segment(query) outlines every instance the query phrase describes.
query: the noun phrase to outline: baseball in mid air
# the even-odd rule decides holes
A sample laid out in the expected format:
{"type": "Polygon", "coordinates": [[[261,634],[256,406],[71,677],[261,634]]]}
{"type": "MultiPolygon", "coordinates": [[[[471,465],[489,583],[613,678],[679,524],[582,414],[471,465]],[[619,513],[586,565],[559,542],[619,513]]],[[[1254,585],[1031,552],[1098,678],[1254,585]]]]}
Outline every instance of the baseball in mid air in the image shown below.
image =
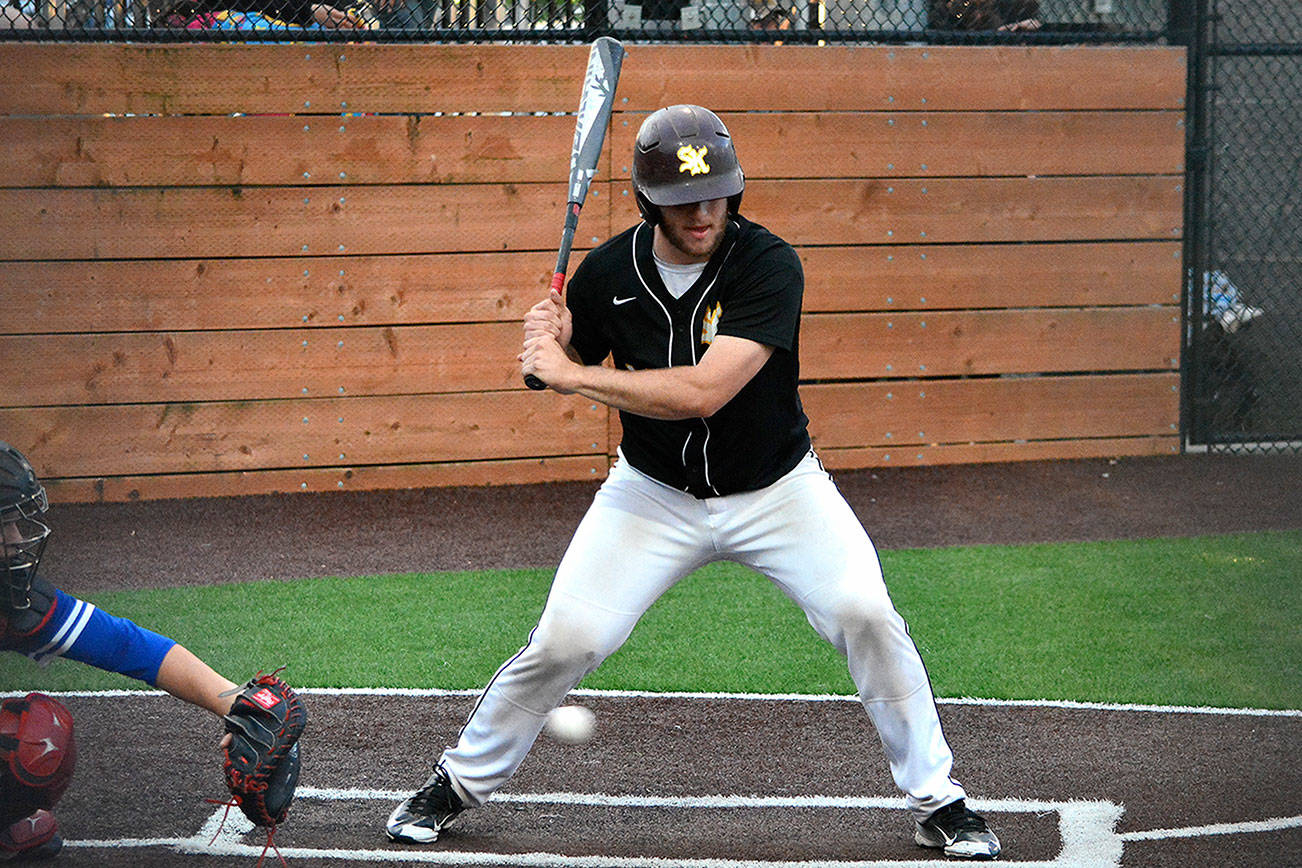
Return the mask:
{"type": "Polygon", "coordinates": [[[592,737],[596,726],[595,714],[586,707],[575,705],[566,705],[552,710],[547,716],[545,724],[545,731],[552,738],[562,743],[575,745],[587,743],[592,737]]]}

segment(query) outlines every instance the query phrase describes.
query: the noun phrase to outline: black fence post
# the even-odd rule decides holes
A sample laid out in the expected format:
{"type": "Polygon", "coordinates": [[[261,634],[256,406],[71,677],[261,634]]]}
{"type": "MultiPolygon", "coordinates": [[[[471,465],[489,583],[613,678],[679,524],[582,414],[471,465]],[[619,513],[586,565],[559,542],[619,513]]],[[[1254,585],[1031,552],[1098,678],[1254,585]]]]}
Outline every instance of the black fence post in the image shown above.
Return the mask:
{"type": "Polygon", "coordinates": [[[1203,285],[1208,268],[1209,197],[1207,188],[1210,183],[1208,134],[1210,80],[1208,25],[1211,0],[1172,0],[1169,8],[1168,37],[1172,43],[1185,45],[1187,49],[1185,205],[1182,296],[1184,347],[1181,363],[1181,431],[1182,451],[1189,442],[1206,442],[1206,414],[1197,411],[1205,399],[1204,372],[1200,363],[1205,315],[1203,285]]]}

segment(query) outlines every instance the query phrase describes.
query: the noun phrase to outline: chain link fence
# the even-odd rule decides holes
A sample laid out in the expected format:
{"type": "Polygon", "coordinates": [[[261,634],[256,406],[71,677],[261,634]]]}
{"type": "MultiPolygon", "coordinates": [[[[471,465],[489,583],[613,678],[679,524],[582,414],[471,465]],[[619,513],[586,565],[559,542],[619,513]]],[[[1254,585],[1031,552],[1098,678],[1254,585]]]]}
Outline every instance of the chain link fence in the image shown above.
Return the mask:
{"type": "Polygon", "coordinates": [[[567,41],[607,34],[626,39],[704,41],[914,41],[918,42],[993,41],[1152,41],[1164,38],[1169,29],[1168,0],[325,0],[6,0],[0,11],[0,38],[85,40],[308,39],[387,41],[567,41]]]}
{"type": "Polygon", "coordinates": [[[1189,408],[1188,442],[1217,451],[1302,451],[1302,204],[1302,4],[1292,0],[1208,0],[1198,36],[1195,111],[1196,127],[1190,169],[1197,200],[1190,217],[1188,344],[1186,349],[1189,408]]]}

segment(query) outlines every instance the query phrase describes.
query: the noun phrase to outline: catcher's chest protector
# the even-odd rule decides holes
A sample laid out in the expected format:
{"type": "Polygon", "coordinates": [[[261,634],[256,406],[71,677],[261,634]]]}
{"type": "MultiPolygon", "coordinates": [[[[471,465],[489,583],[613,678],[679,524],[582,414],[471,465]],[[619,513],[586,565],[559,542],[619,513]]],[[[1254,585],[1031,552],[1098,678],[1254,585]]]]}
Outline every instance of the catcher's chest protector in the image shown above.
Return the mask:
{"type": "Polygon", "coordinates": [[[75,766],[76,748],[72,713],[63,704],[44,694],[30,693],[22,699],[9,699],[0,704],[0,803],[6,816],[15,811],[22,811],[15,820],[40,808],[52,808],[70,784],[75,766]]]}

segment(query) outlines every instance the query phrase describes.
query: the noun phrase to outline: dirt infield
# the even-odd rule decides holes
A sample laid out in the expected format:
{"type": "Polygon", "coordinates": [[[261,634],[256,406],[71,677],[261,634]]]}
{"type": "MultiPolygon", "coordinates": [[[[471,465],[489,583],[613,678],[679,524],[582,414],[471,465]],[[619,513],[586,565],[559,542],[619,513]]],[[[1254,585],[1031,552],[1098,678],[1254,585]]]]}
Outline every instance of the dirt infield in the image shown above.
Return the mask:
{"type": "MultiPolygon", "coordinates": [[[[935,853],[915,846],[872,726],[857,703],[840,700],[584,695],[600,719],[597,739],[582,749],[542,740],[499,800],[466,816],[440,846],[413,848],[389,844],[380,829],[394,801],[419,784],[441,748],[455,737],[473,699],[464,695],[383,696],[313,692],[299,800],[276,841],[292,866],[410,864],[689,868],[933,864],[935,853]]],[[[940,713],[958,761],[955,773],[1000,834],[1008,864],[1099,866],[1302,865],[1302,716],[1291,713],[1237,713],[943,701],[940,713]]],[[[229,500],[54,507],[50,576],[74,593],[109,588],[424,569],[555,564],[595,485],[505,489],[245,498],[229,500]]],[[[1302,457],[1179,457],[839,473],[838,482],[881,548],[965,543],[1159,536],[1302,527],[1302,457]]],[[[81,753],[76,781],[57,811],[68,846],[58,864],[82,866],[254,866],[261,847],[236,811],[217,832],[220,809],[203,799],[224,796],[216,771],[217,726],[211,718],[166,696],[66,697],[77,718],[81,753]]]]}
{"type": "MultiPolygon", "coordinates": [[[[596,488],[595,482],[532,486],[269,496],[112,504],[57,504],[51,508],[56,531],[43,568],[70,592],[331,575],[556,565],[596,488]]],[[[1246,456],[1187,455],[1159,458],[967,465],[835,472],[836,482],[880,549],[953,545],[1175,536],[1302,527],[1302,455],[1246,456]]]]}
{"type": "MultiPolygon", "coordinates": [[[[598,736],[586,747],[563,746],[543,738],[499,800],[465,816],[438,846],[413,848],[388,843],[381,829],[395,801],[423,780],[429,761],[461,725],[470,697],[387,697],[309,695],[311,713],[299,798],[277,841],[291,865],[432,864],[667,868],[703,864],[720,866],[911,865],[933,861],[934,853],[914,846],[881,750],[861,708],[853,702],[666,697],[581,697],[599,716],[598,736]]],[[[1302,717],[944,704],[940,713],[959,762],[955,771],[998,831],[1010,864],[1184,868],[1190,865],[1291,865],[1302,844],[1302,771],[1294,760],[1302,737],[1302,717]],[[1294,817],[1292,828],[1254,828],[1252,822],[1294,817]]],[[[119,698],[69,698],[86,749],[74,785],[57,812],[72,843],[61,858],[68,866],[248,866],[257,854],[258,834],[240,835],[242,816],[231,814],[224,835],[212,842],[221,810],[201,799],[222,796],[211,761],[214,723],[187,708],[178,733],[175,701],[167,697],[119,698]],[[123,769],[137,770],[124,790],[123,769]],[[226,848],[234,856],[195,853],[226,848]]]]}

